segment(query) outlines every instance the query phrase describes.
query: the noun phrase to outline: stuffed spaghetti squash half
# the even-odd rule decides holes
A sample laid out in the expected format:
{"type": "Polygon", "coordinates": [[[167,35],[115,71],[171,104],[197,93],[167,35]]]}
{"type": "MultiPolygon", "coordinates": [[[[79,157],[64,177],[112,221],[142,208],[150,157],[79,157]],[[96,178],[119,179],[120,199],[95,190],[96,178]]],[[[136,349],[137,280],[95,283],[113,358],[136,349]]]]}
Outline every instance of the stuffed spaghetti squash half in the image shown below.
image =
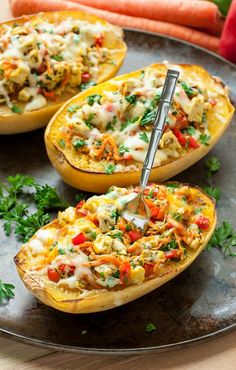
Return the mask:
{"type": "Polygon", "coordinates": [[[27,288],[42,302],[59,310],[71,313],[87,313],[105,310],[127,303],[157,288],[176,276],[191,264],[206,246],[214,230],[216,223],[215,202],[198,188],[188,185],[174,182],[163,185],[151,184],[145,190],[145,200],[151,212],[151,218],[147,229],[144,235],[131,222],[127,222],[122,216],[122,209],[126,201],[128,193],[140,191],[138,188],[130,189],[113,187],[104,195],[94,196],[86,201],[81,201],[75,208],[70,207],[63,212],[59,212],[57,219],[38,230],[34,236],[21,249],[15,258],[15,262],[20,276],[27,288]]]}
{"type": "Polygon", "coordinates": [[[126,53],[126,46],[123,40],[122,30],[95,16],[80,12],[63,11],[63,12],[42,13],[35,15],[22,17],[5,23],[0,24],[0,134],[10,134],[28,131],[45,126],[53,115],[64,102],[89,86],[106,80],[114,76],[121,65],[126,53]]]}
{"type": "MultiPolygon", "coordinates": [[[[149,143],[153,122],[163,86],[167,68],[167,64],[154,64],[147,68],[118,77],[86,91],[73,98],[63,106],[51,120],[45,132],[45,139],[48,155],[53,165],[65,181],[74,187],[93,192],[105,192],[111,185],[124,186],[132,185],[139,182],[140,173],[149,143]]],[[[221,81],[213,77],[200,66],[190,65],[170,65],[171,68],[180,70],[180,75],[173,101],[155,159],[150,179],[154,181],[164,181],[190,166],[206,154],[217,142],[229,124],[233,114],[234,109],[229,100],[228,90],[221,81]]]]}

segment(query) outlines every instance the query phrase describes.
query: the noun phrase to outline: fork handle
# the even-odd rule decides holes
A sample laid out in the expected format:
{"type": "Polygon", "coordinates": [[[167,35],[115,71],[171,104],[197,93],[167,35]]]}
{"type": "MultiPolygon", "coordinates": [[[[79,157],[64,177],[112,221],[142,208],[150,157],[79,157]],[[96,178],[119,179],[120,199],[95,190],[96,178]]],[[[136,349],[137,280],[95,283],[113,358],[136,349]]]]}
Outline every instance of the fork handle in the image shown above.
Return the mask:
{"type": "Polygon", "coordinates": [[[158,145],[162,136],[165,123],[173,97],[175,89],[179,75],[178,71],[168,69],[167,72],[165,81],[159,103],[157,112],[153,126],[152,132],[148,149],[145,159],[141,174],[140,186],[142,191],[146,188],[153,164],[158,145]]]}

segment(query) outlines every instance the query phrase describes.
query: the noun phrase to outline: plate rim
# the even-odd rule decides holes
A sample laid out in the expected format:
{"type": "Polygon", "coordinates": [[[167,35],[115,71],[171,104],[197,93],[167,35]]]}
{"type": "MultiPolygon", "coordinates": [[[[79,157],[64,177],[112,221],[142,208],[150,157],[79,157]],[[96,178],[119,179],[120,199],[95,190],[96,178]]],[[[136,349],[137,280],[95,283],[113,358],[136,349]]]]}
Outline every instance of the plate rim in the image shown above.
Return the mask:
{"type": "MultiPolygon", "coordinates": [[[[133,348],[135,347],[120,349],[122,348],[116,348],[108,349],[102,348],[80,347],[59,344],[29,337],[15,332],[11,330],[7,330],[0,327],[0,337],[5,337],[11,340],[18,341],[25,344],[40,348],[44,348],[55,351],[72,353],[108,355],[123,355],[146,354],[166,352],[181,349],[179,348],[193,346],[201,342],[207,342],[213,338],[217,338],[235,330],[236,328],[236,322],[216,331],[197,337],[174,343],[148,347],[133,348]]],[[[236,65],[219,55],[202,47],[181,39],[167,35],[165,35],[148,31],[124,27],[124,35],[126,31],[132,33],[148,35],[166,40],[170,40],[201,51],[217,59],[232,68],[236,71],[236,65]]]]}

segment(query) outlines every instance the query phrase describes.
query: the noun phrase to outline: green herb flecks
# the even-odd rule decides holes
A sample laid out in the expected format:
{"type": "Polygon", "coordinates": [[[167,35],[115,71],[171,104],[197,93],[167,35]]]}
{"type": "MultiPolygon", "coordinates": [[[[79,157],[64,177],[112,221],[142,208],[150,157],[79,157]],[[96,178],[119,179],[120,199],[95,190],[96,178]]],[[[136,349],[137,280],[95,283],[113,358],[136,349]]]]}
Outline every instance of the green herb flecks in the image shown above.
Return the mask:
{"type": "Polygon", "coordinates": [[[93,94],[87,97],[87,102],[90,106],[94,106],[93,105],[95,102],[99,104],[100,104],[100,103],[102,96],[99,94],[93,94]]]}
{"type": "Polygon", "coordinates": [[[73,146],[76,150],[81,148],[87,145],[85,140],[81,139],[75,139],[73,142],[73,146]]]}
{"type": "Polygon", "coordinates": [[[185,82],[184,81],[180,83],[181,86],[187,95],[189,98],[190,96],[190,98],[194,96],[196,92],[195,89],[194,89],[189,85],[185,82]]]}
{"type": "Polygon", "coordinates": [[[122,131],[128,127],[129,125],[137,123],[139,119],[139,117],[135,117],[135,118],[125,121],[127,122],[122,123],[120,130],[121,131],[122,131]]]}
{"type": "Polygon", "coordinates": [[[147,323],[145,330],[146,332],[150,333],[156,330],[156,326],[152,323],[147,323]]]}
{"type": "Polygon", "coordinates": [[[62,55],[58,54],[59,55],[55,55],[51,56],[51,60],[52,59],[59,62],[62,61],[64,61],[64,59],[62,55]]]}
{"type": "Polygon", "coordinates": [[[115,126],[117,122],[117,116],[114,116],[111,122],[109,122],[106,126],[106,130],[109,131],[107,130],[115,131],[115,126]]]}
{"type": "Polygon", "coordinates": [[[112,164],[110,164],[105,167],[105,172],[106,174],[110,174],[114,173],[114,172],[116,168],[116,166],[112,164]]]}
{"type": "Polygon", "coordinates": [[[220,162],[217,157],[213,156],[211,157],[209,157],[205,163],[205,167],[207,171],[207,177],[209,178],[219,170],[221,166],[220,162]]]}
{"type": "Polygon", "coordinates": [[[129,102],[130,105],[135,105],[135,104],[137,101],[137,95],[133,94],[133,95],[126,96],[125,99],[128,103],[129,102]]]}
{"type": "Polygon", "coordinates": [[[156,116],[156,109],[149,108],[148,107],[145,111],[143,116],[140,122],[140,125],[143,127],[147,126],[152,125],[156,116]]]}
{"type": "Polygon", "coordinates": [[[59,146],[63,149],[65,148],[65,140],[64,139],[60,139],[58,142],[59,146]]]}
{"type": "Polygon", "coordinates": [[[5,303],[3,302],[15,297],[13,290],[15,289],[15,286],[11,284],[5,283],[0,279],[0,304],[5,303]]]}
{"type": "Polygon", "coordinates": [[[77,104],[74,104],[70,105],[67,109],[68,112],[71,113],[75,113],[80,107],[81,109],[81,106],[77,104]]]}
{"type": "Polygon", "coordinates": [[[121,144],[120,145],[118,151],[120,156],[122,156],[127,152],[129,152],[129,150],[123,143],[121,144]]]}
{"type": "Polygon", "coordinates": [[[214,198],[218,202],[220,200],[220,196],[221,192],[219,188],[218,187],[210,186],[208,187],[203,187],[203,190],[210,196],[214,198]]]}
{"type": "Polygon", "coordinates": [[[206,146],[209,146],[209,141],[211,138],[211,136],[203,134],[201,134],[199,138],[200,142],[206,146]]]}
{"type": "Polygon", "coordinates": [[[143,132],[139,134],[139,138],[146,143],[149,143],[149,139],[146,133],[147,132],[143,132]]]}
{"type": "Polygon", "coordinates": [[[21,114],[23,111],[19,106],[15,105],[14,104],[11,108],[11,110],[12,112],[17,114],[21,114]]]}
{"type": "Polygon", "coordinates": [[[90,113],[87,119],[84,120],[84,122],[91,130],[93,128],[92,123],[92,121],[95,115],[94,113],[90,113]]]}
{"type": "Polygon", "coordinates": [[[207,250],[209,251],[210,250],[214,247],[219,249],[225,256],[229,256],[236,257],[236,245],[236,233],[231,224],[227,221],[223,221],[222,225],[215,229],[214,233],[207,246],[207,250]]]}

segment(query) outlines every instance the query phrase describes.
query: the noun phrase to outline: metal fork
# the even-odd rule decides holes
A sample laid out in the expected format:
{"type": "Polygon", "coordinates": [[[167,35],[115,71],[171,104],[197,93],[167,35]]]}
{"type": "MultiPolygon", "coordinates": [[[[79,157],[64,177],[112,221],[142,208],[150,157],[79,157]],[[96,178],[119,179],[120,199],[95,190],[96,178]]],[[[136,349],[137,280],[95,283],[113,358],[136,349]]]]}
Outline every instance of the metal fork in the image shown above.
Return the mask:
{"type": "Polygon", "coordinates": [[[141,174],[140,185],[140,192],[137,194],[131,193],[127,200],[124,206],[122,213],[122,217],[128,221],[133,223],[136,228],[140,229],[144,234],[149,222],[150,218],[150,211],[145,202],[144,197],[144,191],[146,187],[150,175],[158,145],[162,136],[166,119],[173,97],[175,89],[179,75],[178,71],[168,69],[167,72],[165,81],[160,99],[158,108],[153,127],[149,145],[148,149],[143,166],[141,174]]]}

